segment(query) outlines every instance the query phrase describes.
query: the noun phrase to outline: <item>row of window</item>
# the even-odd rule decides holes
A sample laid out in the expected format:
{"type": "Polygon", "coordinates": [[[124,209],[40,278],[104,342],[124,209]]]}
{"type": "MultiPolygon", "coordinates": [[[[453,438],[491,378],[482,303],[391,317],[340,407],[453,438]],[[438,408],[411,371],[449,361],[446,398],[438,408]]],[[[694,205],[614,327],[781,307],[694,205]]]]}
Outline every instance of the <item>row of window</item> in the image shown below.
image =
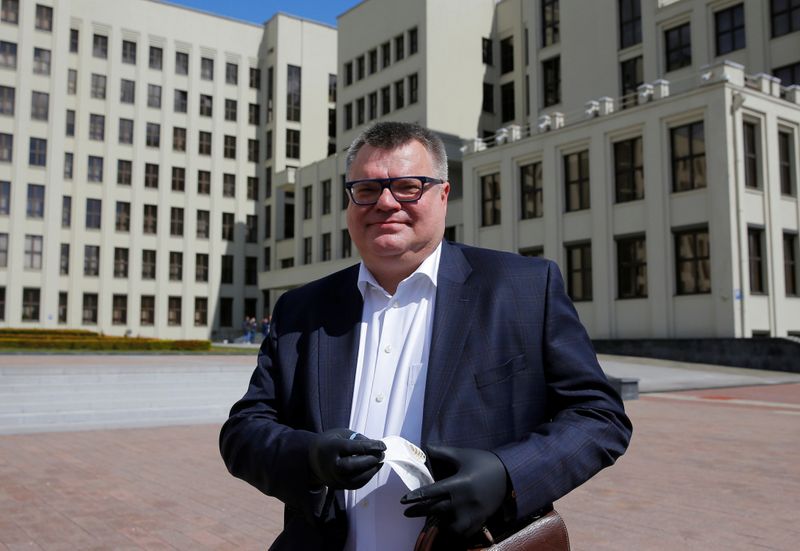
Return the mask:
{"type": "MultiPolygon", "coordinates": [[[[670,129],[670,144],[672,184],[672,191],[677,192],[703,188],[707,186],[705,149],[704,124],[699,121],[670,129]]],[[[644,199],[644,163],[641,136],[613,143],[613,164],[615,203],[644,199]]],[[[590,208],[589,150],[583,150],[563,155],[565,203],[566,213],[590,208]]],[[[521,166],[519,170],[520,200],[520,219],[543,217],[543,202],[544,186],[541,161],[521,166]]],[[[744,144],[745,186],[752,189],[762,188],[761,167],[763,154],[758,139],[758,125],[752,121],[743,124],[744,144]]],[[[501,189],[499,172],[481,176],[480,182],[481,196],[481,227],[501,224],[501,189]]],[[[783,195],[794,196],[796,192],[793,179],[796,150],[792,133],[786,131],[778,131],[780,191],[783,195]]]]}
{"type": "MultiPolygon", "coordinates": [[[[40,4],[36,4],[35,11],[35,29],[47,32],[52,32],[53,22],[53,11],[52,7],[40,4]]],[[[0,21],[16,25],[19,23],[19,0],[2,0],[0,7],[0,21]]]]}
{"type": "MultiPolygon", "coordinates": [[[[711,259],[709,233],[707,227],[700,227],[673,231],[675,262],[675,291],[676,295],[706,294],[711,292],[711,259]]],[[[648,294],[647,251],[645,235],[616,237],[616,270],[617,282],[616,295],[618,299],[637,298],[646,298],[648,294]]],[[[573,301],[590,301],[593,297],[591,241],[565,245],[566,263],[565,277],[568,293],[573,301]]],[[[766,265],[763,229],[752,227],[748,229],[748,257],[751,294],[766,294],[766,265]]],[[[783,232],[783,252],[785,295],[790,296],[800,296],[800,285],[798,266],[798,235],[794,232],[783,232]]],[[[540,248],[521,250],[520,253],[529,256],[541,256],[544,251],[540,248]]]]}
{"type": "Polygon", "coordinates": [[[375,91],[344,105],[343,120],[344,129],[347,130],[390,113],[393,106],[396,111],[408,105],[416,104],[419,100],[419,80],[416,72],[403,79],[398,80],[392,84],[381,88],[379,92],[375,91]],[[394,92],[394,103],[392,103],[392,92],[394,92]],[[379,108],[379,96],[380,98],[380,111],[379,108]]]}
{"type": "MultiPolygon", "coordinates": [[[[41,314],[41,290],[37,288],[25,287],[22,292],[22,313],[21,320],[25,322],[39,322],[41,314]]],[[[82,293],[82,325],[93,325],[98,324],[99,295],[95,293],[82,293]]],[[[139,307],[139,326],[155,326],[156,295],[141,295],[139,307]]],[[[112,294],[112,325],[126,325],[128,321],[128,296],[124,294],[112,294]]],[[[167,324],[171,326],[180,326],[182,322],[182,296],[167,296],[167,324]]],[[[233,297],[219,297],[219,318],[221,327],[233,327],[233,297]]],[[[194,297],[194,326],[208,326],[208,297],[194,297]]],[[[68,292],[59,292],[58,313],[58,323],[65,324],[68,319],[68,292]]],[[[5,320],[6,287],[0,287],[0,322],[5,320]]],[[[256,298],[245,298],[245,312],[255,311],[257,302],[256,298]]]]}
{"type": "Polygon", "coordinates": [[[351,61],[344,63],[344,85],[349,86],[356,80],[362,80],[368,75],[376,74],[379,70],[389,67],[392,62],[392,43],[394,43],[394,62],[399,62],[407,56],[415,55],[418,50],[418,29],[414,27],[403,33],[395,36],[393,40],[382,43],[380,47],[373,48],[351,61]],[[380,51],[380,66],[379,63],[379,49],[380,51]],[[406,53],[406,42],[408,50],[406,53]]]}
{"type": "MultiPolygon", "coordinates": [[[[318,257],[316,261],[327,261],[332,260],[332,234],[328,232],[320,235],[320,247],[318,257]]],[[[339,258],[350,258],[352,255],[352,242],[348,229],[342,229],[340,232],[340,245],[339,258]]],[[[303,240],[303,264],[307,265],[315,262],[313,251],[313,237],[305,237],[303,240]]]]}

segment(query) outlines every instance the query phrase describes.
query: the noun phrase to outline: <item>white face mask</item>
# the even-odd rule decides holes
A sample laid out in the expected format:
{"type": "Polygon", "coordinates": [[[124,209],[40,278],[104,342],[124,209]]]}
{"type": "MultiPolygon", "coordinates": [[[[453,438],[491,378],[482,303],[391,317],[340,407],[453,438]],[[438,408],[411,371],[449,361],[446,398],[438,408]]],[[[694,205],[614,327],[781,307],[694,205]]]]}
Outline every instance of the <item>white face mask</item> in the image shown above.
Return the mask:
{"type": "Polygon", "coordinates": [[[389,465],[411,491],[434,482],[433,477],[425,465],[426,455],[419,447],[399,436],[388,436],[382,439],[387,448],[384,453],[384,463],[389,465]]]}

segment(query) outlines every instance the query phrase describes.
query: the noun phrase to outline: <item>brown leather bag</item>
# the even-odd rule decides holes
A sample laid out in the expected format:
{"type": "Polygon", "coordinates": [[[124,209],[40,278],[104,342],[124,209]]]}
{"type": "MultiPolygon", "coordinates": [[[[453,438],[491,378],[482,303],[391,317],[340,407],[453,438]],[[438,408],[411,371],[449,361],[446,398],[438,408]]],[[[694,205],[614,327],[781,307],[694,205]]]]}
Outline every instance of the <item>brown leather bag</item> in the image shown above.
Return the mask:
{"type": "MultiPolygon", "coordinates": [[[[570,546],[566,526],[561,516],[554,509],[548,513],[538,518],[520,530],[510,535],[499,542],[486,547],[476,547],[471,549],[476,551],[480,550],[485,551],[570,551],[570,546]]],[[[434,550],[435,541],[439,531],[438,525],[434,519],[429,519],[419,536],[414,547],[414,551],[430,551],[434,550]]]]}

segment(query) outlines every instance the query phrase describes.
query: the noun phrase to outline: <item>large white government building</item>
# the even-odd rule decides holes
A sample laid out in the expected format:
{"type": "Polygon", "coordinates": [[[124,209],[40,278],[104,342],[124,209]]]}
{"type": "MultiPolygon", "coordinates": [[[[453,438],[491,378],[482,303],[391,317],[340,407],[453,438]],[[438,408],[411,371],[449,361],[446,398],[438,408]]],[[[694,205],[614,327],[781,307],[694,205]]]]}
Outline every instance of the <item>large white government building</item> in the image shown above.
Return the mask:
{"type": "Polygon", "coordinates": [[[3,0],[0,21],[0,326],[81,327],[110,333],[180,338],[224,338],[238,333],[244,315],[264,315],[280,293],[358,261],[345,224],[344,150],[358,133],[377,120],[414,121],[440,132],[449,150],[452,186],[446,232],[447,239],[556,260],[583,322],[594,338],[750,337],[800,335],[800,205],[798,201],[800,118],[800,0],[407,0],[365,0],[338,17],[338,28],[281,14],[258,26],[152,0],[3,0]]]}

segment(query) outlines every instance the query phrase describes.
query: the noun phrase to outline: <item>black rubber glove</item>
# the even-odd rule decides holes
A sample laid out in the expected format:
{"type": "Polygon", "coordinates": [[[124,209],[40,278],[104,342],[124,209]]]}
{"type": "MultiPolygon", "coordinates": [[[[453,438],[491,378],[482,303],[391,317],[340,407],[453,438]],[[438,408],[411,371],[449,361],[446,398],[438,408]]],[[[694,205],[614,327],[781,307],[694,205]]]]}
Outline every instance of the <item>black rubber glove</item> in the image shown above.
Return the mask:
{"type": "Polygon", "coordinates": [[[413,504],[403,512],[408,517],[418,517],[433,516],[443,525],[459,535],[468,537],[476,533],[484,524],[488,518],[500,508],[506,495],[507,483],[507,474],[504,465],[494,453],[483,450],[430,445],[426,451],[435,476],[441,480],[428,486],[424,486],[405,495],[401,500],[402,504],[413,504]]]}
{"type": "Polygon", "coordinates": [[[346,428],[340,428],[326,431],[318,435],[309,449],[309,463],[315,482],[333,489],[358,489],[365,485],[378,471],[383,465],[382,461],[386,447],[382,441],[369,439],[346,428]]]}

